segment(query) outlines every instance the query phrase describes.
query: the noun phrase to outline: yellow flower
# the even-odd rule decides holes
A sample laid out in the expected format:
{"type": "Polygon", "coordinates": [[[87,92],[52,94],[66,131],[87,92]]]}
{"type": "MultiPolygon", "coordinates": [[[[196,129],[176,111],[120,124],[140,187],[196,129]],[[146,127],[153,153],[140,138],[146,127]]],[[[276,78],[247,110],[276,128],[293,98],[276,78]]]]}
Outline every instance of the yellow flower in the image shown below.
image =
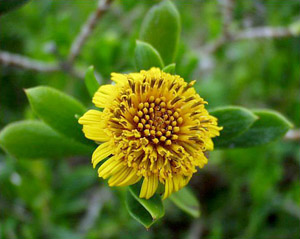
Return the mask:
{"type": "Polygon", "coordinates": [[[104,142],[93,152],[92,161],[94,167],[103,160],[110,156],[98,169],[98,175],[105,179],[109,177],[108,184],[112,186],[126,186],[134,184],[143,178],[143,181],[139,197],[148,199],[153,196],[161,182],[165,187],[163,198],[167,198],[172,192],[176,192],[187,184],[198,167],[202,168],[207,162],[204,152],[208,150],[213,150],[213,143],[211,138],[217,136],[222,128],[217,126],[217,119],[209,114],[205,108],[206,102],[198,95],[193,87],[194,82],[187,83],[179,76],[166,73],[157,68],[152,68],[148,71],[143,70],[138,73],[122,74],[112,73],[112,80],[115,84],[104,85],[100,87],[93,97],[93,102],[98,108],[103,108],[103,112],[96,110],[89,110],[79,119],[79,123],[83,125],[83,131],[86,137],[97,142],[104,142]]]}

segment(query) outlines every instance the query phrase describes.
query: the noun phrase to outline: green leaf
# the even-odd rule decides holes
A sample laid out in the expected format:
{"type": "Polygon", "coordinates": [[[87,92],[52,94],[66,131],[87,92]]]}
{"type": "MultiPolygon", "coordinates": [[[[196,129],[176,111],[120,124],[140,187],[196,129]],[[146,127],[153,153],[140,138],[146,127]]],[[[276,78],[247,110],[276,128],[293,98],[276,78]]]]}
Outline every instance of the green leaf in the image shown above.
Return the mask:
{"type": "Polygon", "coordinates": [[[285,135],[288,130],[293,126],[287,119],[277,112],[269,110],[254,110],[253,113],[258,116],[258,118],[249,129],[240,135],[227,142],[224,146],[229,148],[244,147],[250,147],[262,145],[275,141],[279,139],[285,135]]]}
{"type": "Polygon", "coordinates": [[[63,157],[81,155],[91,155],[93,148],[90,147],[63,136],[58,133],[44,123],[39,121],[21,121],[10,124],[3,129],[0,133],[0,144],[8,153],[17,158],[44,158],[63,157]]]}
{"type": "Polygon", "coordinates": [[[222,147],[223,145],[227,145],[227,142],[231,139],[239,135],[247,130],[258,118],[256,115],[247,109],[241,107],[233,106],[228,106],[230,107],[226,107],[218,108],[214,110],[210,111],[210,114],[214,116],[218,119],[218,125],[223,127],[223,129],[220,133],[220,136],[214,139],[215,147],[222,147]]]}
{"type": "MultiPolygon", "coordinates": [[[[136,202],[134,203],[139,204],[144,208],[142,209],[146,210],[151,217],[152,224],[157,220],[162,217],[164,216],[164,208],[161,197],[157,194],[156,194],[148,200],[143,198],[139,198],[139,194],[141,186],[140,182],[139,184],[132,185],[128,187],[131,194],[135,200],[136,202]]],[[[146,216],[145,212],[141,212],[142,215],[138,215],[132,216],[135,218],[142,218],[146,216]]],[[[141,224],[148,224],[145,222],[141,224]]]]}
{"type": "Polygon", "coordinates": [[[57,90],[50,87],[42,86],[32,88],[28,89],[27,88],[26,93],[28,98],[32,109],[43,121],[55,130],[62,134],[72,138],[88,144],[91,143],[83,137],[82,129],[74,115],[83,115],[86,110],[84,106],[79,102],[75,99],[57,90]]]}
{"type": "Polygon", "coordinates": [[[164,207],[162,203],[161,197],[157,194],[156,194],[148,200],[143,198],[140,198],[139,195],[141,187],[142,186],[138,183],[130,186],[129,185],[129,190],[131,193],[135,198],[151,215],[153,219],[157,219],[162,217],[164,214],[164,207]]]}
{"type": "Polygon", "coordinates": [[[11,11],[21,6],[30,0],[0,0],[0,15],[7,12],[11,11]]]}
{"type": "Polygon", "coordinates": [[[148,43],[137,40],[136,42],[135,55],[135,63],[138,71],[139,70],[147,70],[151,68],[152,67],[156,67],[163,68],[163,62],[157,50],[155,49],[149,44],[148,43]]]}
{"type": "Polygon", "coordinates": [[[197,199],[194,195],[191,189],[187,187],[185,187],[180,190],[174,193],[172,193],[170,197],[169,197],[171,201],[173,201],[175,205],[176,205],[185,212],[192,216],[196,218],[200,216],[200,207],[199,203],[197,199]]]}
{"type": "Polygon", "coordinates": [[[151,44],[154,48],[158,50],[165,64],[169,64],[173,62],[175,58],[178,46],[181,28],[180,23],[180,17],[178,12],[176,8],[173,3],[168,0],[165,0],[151,8],[145,17],[141,27],[140,35],[140,39],[151,44]]]}
{"type": "Polygon", "coordinates": [[[150,227],[155,221],[147,210],[135,199],[129,191],[127,191],[125,204],[128,211],[131,216],[140,223],[147,228],[151,228],[150,227]]]}
{"type": "Polygon", "coordinates": [[[95,93],[98,89],[100,86],[95,76],[94,71],[94,66],[90,66],[86,72],[85,77],[85,84],[88,91],[91,97],[93,97],[95,93]]]}
{"type": "Polygon", "coordinates": [[[164,67],[163,70],[164,72],[172,74],[176,74],[175,73],[176,64],[175,63],[171,63],[173,64],[170,64],[164,67]]]}

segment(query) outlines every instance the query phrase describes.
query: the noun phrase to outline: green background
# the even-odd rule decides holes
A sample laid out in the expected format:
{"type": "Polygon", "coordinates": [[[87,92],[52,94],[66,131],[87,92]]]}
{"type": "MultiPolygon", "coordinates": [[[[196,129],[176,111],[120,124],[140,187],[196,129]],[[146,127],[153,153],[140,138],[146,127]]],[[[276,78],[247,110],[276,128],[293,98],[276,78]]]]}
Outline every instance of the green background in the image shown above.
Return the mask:
{"type": "MultiPolygon", "coordinates": [[[[89,158],[76,158],[29,160],[11,158],[0,150],[0,238],[55,238],[59,239],[96,238],[203,238],[211,239],[232,238],[266,239],[299,238],[300,196],[299,167],[300,159],[299,142],[281,141],[262,147],[212,152],[207,166],[193,177],[191,185],[201,204],[201,218],[194,220],[166,200],[166,215],[147,231],[128,214],[124,204],[125,190],[109,189],[92,168],[89,158]]],[[[300,37],[292,37],[280,39],[258,39],[228,43],[209,57],[200,56],[200,47],[217,38],[222,31],[222,19],[221,8],[217,1],[174,0],[181,16],[182,26],[181,38],[176,60],[178,73],[188,81],[197,79],[196,87],[201,96],[209,102],[208,108],[229,105],[239,105],[249,108],[269,108],[282,112],[298,129],[300,122],[299,80],[300,76],[300,37]]],[[[0,49],[49,62],[59,60],[67,55],[71,44],[90,12],[95,9],[96,1],[72,0],[34,0],[21,8],[0,17],[0,49]]],[[[134,70],[134,55],[135,41],[138,37],[142,20],[150,7],[159,1],[119,1],[115,2],[100,22],[83,48],[75,65],[84,68],[92,64],[102,76],[103,82],[108,82],[111,72],[129,72],[134,70]]],[[[91,107],[91,101],[83,81],[63,73],[41,73],[0,65],[0,129],[13,121],[38,118],[31,110],[23,89],[39,85],[48,85],[66,92],[91,107]]],[[[277,0],[237,0],[233,13],[232,29],[260,26],[287,26],[299,19],[300,2],[296,0],[283,1],[277,0]]]]}

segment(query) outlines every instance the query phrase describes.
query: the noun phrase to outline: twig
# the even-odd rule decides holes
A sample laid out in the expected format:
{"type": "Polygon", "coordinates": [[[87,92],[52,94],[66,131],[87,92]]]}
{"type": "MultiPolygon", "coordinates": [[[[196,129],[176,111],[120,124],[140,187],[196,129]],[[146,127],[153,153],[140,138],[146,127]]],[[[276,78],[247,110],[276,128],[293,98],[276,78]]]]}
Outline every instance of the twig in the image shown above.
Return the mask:
{"type": "Polygon", "coordinates": [[[36,60],[23,56],[2,51],[0,51],[0,63],[4,64],[5,65],[9,65],[31,70],[42,72],[55,72],[61,70],[60,66],[56,63],[47,63],[42,61],[36,60]]]}
{"type": "Polygon", "coordinates": [[[275,194],[274,196],[273,194],[273,205],[277,207],[282,209],[289,214],[300,220],[300,208],[294,201],[289,198],[284,198],[280,195],[279,194],[275,194]]]}
{"type": "Polygon", "coordinates": [[[209,43],[203,47],[203,52],[208,53],[210,53],[209,54],[214,52],[227,42],[231,38],[232,34],[230,30],[230,26],[231,26],[233,20],[234,0],[219,0],[219,3],[221,7],[222,17],[222,23],[223,27],[222,32],[220,37],[213,41],[214,42],[209,43]]]}
{"type": "Polygon", "coordinates": [[[84,71],[78,69],[73,67],[75,59],[79,55],[82,48],[87,39],[91,34],[96,25],[97,22],[103,14],[105,12],[106,12],[112,0],[99,0],[98,5],[96,11],[91,14],[86,22],[82,27],[80,32],[73,42],[68,57],[67,61],[58,62],[50,63],[38,60],[32,59],[28,57],[17,54],[10,53],[8,52],[0,51],[0,64],[18,67],[24,69],[47,73],[56,72],[62,71],[74,77],[82,79],[84,78],[84,71]]]}
{"type": "Polygon", "coordinates": [[[281,38],[285,37],[298,36],[299,34],[297,30],[293,30],[293,23],[289,26],[285,27],[274,27],[268,26],[247,28],[243,30],[236,30],[234,31],[230,29],[233,20],[234,0],[219,0],[223,17],[222,18],[223,29],[219,37],[212,41],[202,46],[196,50],[199,55],[199,63],[197,68],[193,74],[199,76],[211,71],[215,67],[214,61],[213,54],[225,45],[225,44],[243,40],[248,40],[266,38],[281,38]]]}
{"type": "Polygon", "coordinates": [[[191,224],[188,235],[187,236],[188,239],[201,239],[202,237],[203,231],[204,229],[204,225],[202,219],[197,219],[199,220],[196,220],[191,224]]]}
{"type": "Polygon", "coordinates": [[[233,16],[234,4],[234,0],[219,0],[221,7],[223,18],[223,33],[226,37],[226,35],[230,35],[230,25],[232,24],[233,16]]]}
{"type": "Polygon", "coordinates": [[[290,37],[294,35],[292,31],[287,27],[272,27],[264,26],[266,27],[261,27],[251,28],[241,31],[237,33],[233,36],[233,40],[237,41],[238,40],[247,40],[263,38],[279,38],[290,37]]]}
{"type": "Polygon", "coordinates": [[[284,140],[291,141],[300,141],[300,129],[295,129],[297,130],[289,130],[286,135],[285,134],[284,140]]]}
{"type": "Polygon", "coordinates": [[[212,42],[200,48],[200,51],[205,53],[207,54],[211,54],[213,53],[226,44],[232,42],[244,40],[258,39],[267,38],[281,38],[295,36],[295,34],[287,27],[273,27],[266,26],[262,27],[259,27],[251,28],[239,31],[226,36],[222,35],[218,38],[212,42]]]}
{"type": "Polygon", "coordinates": [[[47,73],[58,72],[62,71],[74,77],[81,79],[85,78],[84,77],[85,72],[83,70],[75,69],[73,67],[66,64],[57,62],[51,63],[46,62],[29,58],[18,54],[13,54],[8,52],[0,51],[0,64],[11,66],[13,66],[24,69],[47,73]]]}
{"type": "Polygon", "coordinates": [[[98,21],[103,15],[104,12],[106,12],[112,0],[99,0],[97,8],[88,18],[84,25],[82,27],[80,32],[73,42],[70,51],[68,58],[68,62],[69,64],[73,64],[73,63],[76,58],[80,53],[82,47],[88,38],[90,36],[98,21]]]}
{"type": "Polygon", "coordinates": [[[300,209],[298,205],[291,200],[289,199],[287,199],[283,202],[282,207],[283,209],[291,215],[292,215],[300,220],[300,209]]]}

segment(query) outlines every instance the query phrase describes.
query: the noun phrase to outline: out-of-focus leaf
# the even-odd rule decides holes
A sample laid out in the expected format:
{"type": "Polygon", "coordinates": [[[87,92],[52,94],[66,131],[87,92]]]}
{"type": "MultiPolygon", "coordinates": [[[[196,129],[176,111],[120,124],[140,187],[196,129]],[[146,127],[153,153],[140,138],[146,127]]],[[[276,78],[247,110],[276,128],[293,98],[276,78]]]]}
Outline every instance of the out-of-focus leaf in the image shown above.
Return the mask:
{"type": "Polygon", "coordinates": [[[255,121],[250,128],[240,135],[227,142],[222,147],[234,148],[237,147],[250,147],[257,146],[269,143],[279,139],[293,126],[287,119],[277,112],[269,110],[256,110],[252,112],[258,116],[258,120],[255,121]]]}
{"type": "Polygon", "coordinates": [[[185,212],[192,216],[196,218],[200,216],[200,207],[199,203],[197,199],[194,195],[190,188],[186,187],[185,187],[180,190],[176,192],[171,194],[170,199],[172,201],[181,209],[185,212]]]}
{"type": "Polygon", "coordinates": [[[176,74],[175,73],[176,64],[175,63],[171,63],[173,64],[170,64],[164,67],[163,70],[164,72],[172,74],[176,74]]]}
{"type": "Polygon", "coordinates": [[[95,76],[94,71],[94,66],[90,66],[86,72],[85,77],[85,84],[88,91],[91,97],[93,97],[95,93],[98,89],[100,86],[95,76]]]}
{"type": "Polygon", "coordinates": [[[147,70],[151,68],[152,67],[156,67],[163,68],[163,62],[157,50],[155,49],[149,44],[148,43],[137,40],[136,42],[135,55],[135,63],[138,71],[139,70],[147,70]]]}
{"type": "Polygon", "coordinates": [[[237,136],[247,130],[258,118],[253,112],[242,107],[232,106],[227,106],[229,107],[224,107],[220,108],[210,111],[210,114],[214,116],[218,119],[218,125],[223,127],[223,129],[220,133],[220,136],[215,138],[214,141],[216,147],[222,147],[222,145],[227,145],[228,140],[232,139],[232,138],[237,136]]]}
{"type": "Polygon", "coordinates": [[[93,149],[90,147],[65,137],[61,135],[55,131],[50,127],[44,123],[39,121],[22,121],[10,124],[3,129],[0,133],[0,145],[9,153],[14,156],[18,158],[48,158],[63,157],[81,155],[90,155],[93,149]]]}
{"type": "MultiPolygon", "coordinates": [[[[164,213],[164,208],[161,197],[157,194],[156,194],[148,200],[143,198],[139,198],[140,188],[141,188],[140,184],[136,184],[128,187],[132,197],[135,199],[135,204],[140,204],[145,211],[150,215],[152,224],[157,220],[162,217],[163,217],[164,213]]],[[[148,215],[144,212],[141,212],[141,215],[136,215],[132,217],[137,218],[142,218],[147,217],[144,215],[148,215]]],[[[143,225],[147,224],[147,220],[146,218],[144,223],[142,223],[143,225]]],[[[141,208],[137,206],[133,208],[141,208]]],[[[136,210],[138,212],[133,211],[136,213],[140,213],[136,210]]]]}
{"type": "Polygon", "coordinates": [[[84,106],[79,102],[75,99],[57,90],[50,87],[42,86],[32,88],[28,89],[27,88],[26,93],[28,98],[32,109],[43,121],[51,127],[64,135],[88,144],[90,142],[84,138],[81,127],[74,115],[83,115],[86,110],[84,106]]]}
{"type": "Polygon", "coordinates": [[[30,0],[0,0],[0,15],[7,12],[11,11],[21,6],[30,0]]]}
{"type": "Polygon", "coordinates": [[[126,199],[125,203],[128,211],[131,216],[140,223],[147,228],[151,228],[150,227],[155,221],[147,210],[135,199],[129,191],[127,191],[126,199]]]}
{"type": "Polygon", "coordinates": [[[168,0],[165,0],[151,8],[145,17],[141,27],[140,35],[140,39],[151,44],[154,48],[158,50],[165,64],[169,64],[174,61],[178,45],[180,34],[181,27],[180,24],[180,17],[178,12],[176,8],[173,3],[168,0]]]}

